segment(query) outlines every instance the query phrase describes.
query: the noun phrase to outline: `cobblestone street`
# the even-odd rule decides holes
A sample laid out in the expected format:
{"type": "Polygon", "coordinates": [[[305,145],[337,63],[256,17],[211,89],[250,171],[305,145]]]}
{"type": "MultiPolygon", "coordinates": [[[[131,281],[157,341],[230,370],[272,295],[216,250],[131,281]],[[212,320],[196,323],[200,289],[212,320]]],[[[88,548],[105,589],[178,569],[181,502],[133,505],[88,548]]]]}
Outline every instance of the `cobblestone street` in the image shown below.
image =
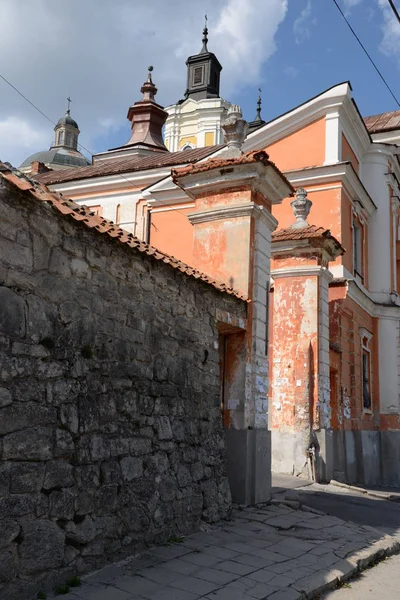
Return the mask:
{"type": "Polygon", "coordinates": [[[234,511],[232,520],[185,538],[173,540],[169,546],[154,548],[139,557],[133,557],[83,578],[82,584],[63,597],[66,600],[195,600],[202,598],[209,600],[250,600],[254,599],[283,600],[297,600],[314,597],[329,586],[334,587],[340,578],[346,579],[380,555],[397,551],[399,545],[395,538],[370,527],[346,522],[338,518],[311,511],[306,507],[300,508],[294,503],[290,506],[276,503],[259,508],[234,511]]]}

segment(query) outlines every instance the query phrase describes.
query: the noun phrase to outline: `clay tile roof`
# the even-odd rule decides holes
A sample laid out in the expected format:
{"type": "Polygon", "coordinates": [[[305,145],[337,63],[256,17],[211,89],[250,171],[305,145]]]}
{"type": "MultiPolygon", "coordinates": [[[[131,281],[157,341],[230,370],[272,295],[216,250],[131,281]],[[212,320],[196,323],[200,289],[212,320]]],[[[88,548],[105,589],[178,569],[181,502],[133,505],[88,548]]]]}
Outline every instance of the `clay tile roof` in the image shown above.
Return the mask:
{"type": "Polygon", "coordinates": [[[100,159],[93,164],[86,167],[52,171],[35,175],[34,179],[47,185],[76,180],[98,177],[121,174],[129,172],[153,169],[196,162],[203,159],[217,151],[223,147],[222,145],[217,145],[176,152],[155,152],[151,155],[143,156],[136,156],[112,160],[104,160],[100,159]]]}
{"type": "Polygon", "coordinates": [[[22,192],[24,192],[39,201],[48,202],[62,215],[83,223],[86,227],[94,229],[100,233],[105,234],[116,241],[163,262],[193,278],[201,280],[211,285],[219,291],[235,296],[243,300],[248,300],[245,296],[223,283],[216,280],[173,257],[164,253],[140,240],[132,234],[122,229],[109,220],[90,211],[90,208],[78,204],[65,198],[61,194],[51,191],[44,185],[14,170],[0,161],[0,179],[4,180],[22,192]]]}
{"type": "Polygon", "coordinates": [[[181,168],[171,170],[172,178],[175,184],[181,177],[191,174],[196,174],[209,171],[214,169],[229,168],[230,166],[253,163],[260,162],[265,165],[270,165],[283,179],[294,192],[294,189],[290,183],[273,162],[269,160],[269,155],[263,150],[254,150],[252,151],[246,152],[239,156],[232,158],[224,158],[223,155],[213,158],[201,163],[195,164],[191,164],[181,168]]]}
{"type": "Polygon", "coordinates": [[[318,227],[314,225],[309,225],[309,226],[299,229],[289,227],[284,229],[277,230],[272,233],[272,242],[277,242],[307,239],[316,240],[314,241],[321,240],[319,241],[327,240],[333,242],[336,247],[341,250],[341,254],[344,254],[344,249],[336,238],[332,235],[330,231],[322,227],[318,227]]]}
{"type": "Polygon", "coordinates": [[[365,117],[364,121],[367,128],[370,133],[375,133],[393,130],[400,129],[400,110],[394,111],[383,113],[376,115],[365,117]]]}

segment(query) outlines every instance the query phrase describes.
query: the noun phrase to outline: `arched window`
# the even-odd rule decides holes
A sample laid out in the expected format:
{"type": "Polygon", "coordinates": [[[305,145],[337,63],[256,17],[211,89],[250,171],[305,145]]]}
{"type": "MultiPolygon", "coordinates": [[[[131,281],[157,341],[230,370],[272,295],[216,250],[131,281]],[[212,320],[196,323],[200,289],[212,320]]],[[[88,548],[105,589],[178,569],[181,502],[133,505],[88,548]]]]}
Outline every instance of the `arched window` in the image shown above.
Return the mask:
{"type": "Polygon", "coordinates": [[[116,223],[117,225],[121,222],[120,221],[121,205],[119,204],[117,204],[116,209],[116,223]]]}
{"type": "Polygon", "coordinates": [[[182,146],[181,151],[183,151],[193,149],[196,147],[192,144],[193,143],[187,142],[182,146]]]}

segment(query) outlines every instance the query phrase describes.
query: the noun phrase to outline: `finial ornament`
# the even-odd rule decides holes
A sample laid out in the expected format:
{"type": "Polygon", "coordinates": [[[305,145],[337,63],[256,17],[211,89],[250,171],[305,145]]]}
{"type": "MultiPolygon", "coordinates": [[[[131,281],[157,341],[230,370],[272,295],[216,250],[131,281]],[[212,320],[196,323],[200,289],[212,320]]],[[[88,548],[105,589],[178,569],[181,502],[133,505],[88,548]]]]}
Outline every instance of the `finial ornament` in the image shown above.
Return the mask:
{"type": "Polygon", "coordinates": [[[208,44],[208,18],[206,14],[205,17],[205,25],[203,31],[203,36],[202,41],[203,45],[200,54],[207,53],[208,53],[207,42],[208,44]]]}
{"type": "Polygon", "coordinates": [[[239,155],[242,153],[241,148],[248,131],[248,123],[243,118],[240,106],[236,105],[231,105],[228,110],[225,118],[221,121],[221,125],[224,135],[224,140],[227,145],[227,151],[235,150],[235,154],[239,155]]]}
{"type": "Polygon", "coordinates": [[[66,111],[69,116],[70,113],[70,104],[72,101],[70,97],[67,97],[68,104],[67,107],[67,111],[66,111]]]}
{"type": "Polygon", "coordinates": [[[258,88],[259,95],[258,96],[257,104],[256,119],[261,121],[261,106],[262,102],[261,97],[261,88],[258,88]]]}
{"type": "Polygon", "coordinates": [[[148,68],[148,73],[147,82],[152,83],[152,77],[151,75],[154,68],[151,64],[148,68]]]}
{"type": "Polygon", "coordinates": [[[294,229],[299,229],[304,228],[309,226],[307,219],[311,209],[312,203],[307,197],[307,191],[303,188],[298,188],[296,192],[296,197],[291,203],[292,210],[296,219],[295,223],[290,226],[294,229]]]}

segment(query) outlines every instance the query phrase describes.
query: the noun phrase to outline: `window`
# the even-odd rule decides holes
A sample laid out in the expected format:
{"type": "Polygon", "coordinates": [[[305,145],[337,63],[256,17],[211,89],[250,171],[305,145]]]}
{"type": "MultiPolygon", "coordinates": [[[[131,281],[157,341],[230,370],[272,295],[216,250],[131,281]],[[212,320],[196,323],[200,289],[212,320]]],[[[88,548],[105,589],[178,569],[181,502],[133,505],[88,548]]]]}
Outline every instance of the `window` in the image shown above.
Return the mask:
{"type": "Polygon", "coordinates": [[[120,220],[121,206],[120,204],[117,204],[116,209],[116,224],[120,224],[120,220]]]}
{"type": "Polygon", "coordinates": [[[362,402],[364,411],[370,412],[372,409],[372,398],[371,375],[371,355],[370,342],[373,336],[366,330],[361,330],[361,341],[362,351],[361,355],[362,363],[361,365],[362,369],[362,402]]]}
{"type": "Polygon", "coordinates": [[[193,73],[193,85],[198,85],[202,84],[203,80],[203,70],[204,70],[203,66],[198,66],[200,67],[195,67],[193,73]]]}
{"type": "Polygon", "coordinates": [[[360,224],[354,221],[353,226],[353,268],[354,274],[360,276],[358,277],[363,278],[363,230],[360,224]]]}

